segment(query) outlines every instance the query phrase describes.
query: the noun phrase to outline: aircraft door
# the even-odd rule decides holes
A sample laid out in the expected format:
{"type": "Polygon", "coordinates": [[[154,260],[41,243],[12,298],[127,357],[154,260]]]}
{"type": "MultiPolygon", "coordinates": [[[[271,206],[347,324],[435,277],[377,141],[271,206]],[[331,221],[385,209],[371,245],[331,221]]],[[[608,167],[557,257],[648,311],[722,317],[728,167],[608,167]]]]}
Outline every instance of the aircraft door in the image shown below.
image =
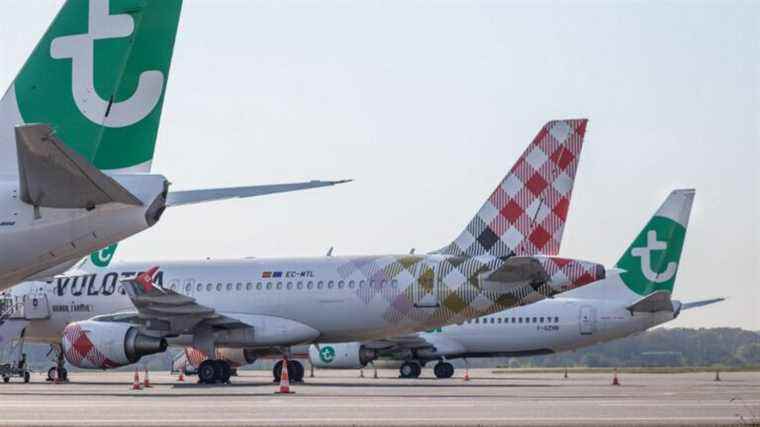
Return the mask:
{"type": "Polygon", "coordinates": [[[580,309],[579,319],[580,335],[593,335],[596,328],[596,310],[591,306],[582,306],[580,309]]]}
{"type": "Polygon", "coordinates": [[[439,287],[437,283],[437,271],[436,264],[431,263],[421,260],[416,264],[414,277],[417,279],[414,288],[414,306],[418,308],[428,308],[432,309],[440,307],[439,298],[439,287]]]}
{"type": "Polygon", "coordinates": [[[23,302],[24,318],[27,320],[33,320],[48,319],[50,316],[50,310],[48,302],[47,295],[43,293],[37,294],[28,294],[23,296],[23,302]]]}

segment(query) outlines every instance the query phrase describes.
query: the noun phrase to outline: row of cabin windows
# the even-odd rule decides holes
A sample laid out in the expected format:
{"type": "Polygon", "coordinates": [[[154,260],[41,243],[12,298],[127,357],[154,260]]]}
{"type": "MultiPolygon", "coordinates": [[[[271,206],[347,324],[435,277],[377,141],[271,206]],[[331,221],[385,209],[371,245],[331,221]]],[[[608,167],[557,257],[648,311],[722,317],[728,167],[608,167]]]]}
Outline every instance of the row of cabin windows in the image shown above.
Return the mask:
{"type": "Polygon", "coordinates": [[[500,318],[502,317],[479,318],[469,320],[465,323],[484,324],[505,324],[510,323],[514,324],[531,323],[559,323],[559,317],[555,316],[537,316],[535,317],[508,317],[500,318]]]}
{"type": "MultiPolygon", "coordinates": [[[[280,281],[274,282],[259,282],[255,283],[251,282],[244,283],[238,282],[234,284],[229,282],[225,284],[221,283],[198,283],[194,285],[188,281],[184,286],[185,293],[188,293],[194,288],[196,292],[200,292],[205,291],[210,292],[215,290],[219,292],[226,289],[226,291],[250,291],[254,289],[259,290],[282,290],[283,288],[287,290],[318,289],[353,289],[357,288],[362,289],[369,287],[384,287],[388,284],[395,289],[398,285],[398,280],[386,281],[362,280],[357,282],[353,280],[347,281],[312,281],[284,282],[280,281]]],[[[177,291],[177,283],[172,283],[170,289],[177,291]]]]}

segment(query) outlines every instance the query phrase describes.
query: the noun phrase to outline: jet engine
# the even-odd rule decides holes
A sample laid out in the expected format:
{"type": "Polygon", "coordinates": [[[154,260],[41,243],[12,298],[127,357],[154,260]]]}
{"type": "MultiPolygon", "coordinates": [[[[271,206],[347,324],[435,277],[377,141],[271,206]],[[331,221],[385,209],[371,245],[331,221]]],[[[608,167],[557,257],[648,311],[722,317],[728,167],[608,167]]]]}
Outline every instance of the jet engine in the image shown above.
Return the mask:
{"type": "Polygon", "coordinates": [[[350,343],[331,344],[311,345],[309,348],[309,359],[313,366],[320,368],[334,368],[338,369],[355,368],[361,368],[377,358],[377,351],[367,348],[356,342],[350,343]]]}
{"type": "Polygon", "coordinates": [[[87,320],[73,323],[66,326],[63,332],[62,344],[65,357],[68,362],[80,368],[91,369],[108,369],[135,363],[143,356],[162,352],[167,349],[167,343],[165,339],[146,335],[139,332],[138,328],[130,324],[87,320]]]}

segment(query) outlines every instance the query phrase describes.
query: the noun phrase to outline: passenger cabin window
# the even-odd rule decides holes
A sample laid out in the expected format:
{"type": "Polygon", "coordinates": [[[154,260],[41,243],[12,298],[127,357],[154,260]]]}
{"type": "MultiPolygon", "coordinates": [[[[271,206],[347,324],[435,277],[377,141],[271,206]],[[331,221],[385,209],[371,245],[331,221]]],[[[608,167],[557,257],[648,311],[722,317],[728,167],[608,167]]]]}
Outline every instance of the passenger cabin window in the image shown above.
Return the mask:
{"type": "Polygon", "coordinates": [[[304,289],[303,288],[303,282],[299,281],[296,286],[298,290],[304,289]]]}
{"type": "Polygon", "coordinates": [[[324,284],[323,281],[319,281],[317,284],[317,289],[322,289],[324,284]]]}
{"type": "Polygon", "coordinates": [[[206,287],[207,292],[208,291],[211,291],[213,287],[213,285],[214,284],[208,283],[206,287]]]}
{"type": "Polygon", "coordinates": [[[329,288],[327,289],[332,289],[334,286],[334,282],[332,281],[328,281],[327,287],[329,288]]]}
{"type": "Polygon", "coordinates": [[[291,290],[293,287],[293,283],[291,282],[287,282],[286,286],[287,290],[291,290]]]}
{"type": "Polygon", "coordinates": [[[253,287],[253,286],[251,282],[247,282],[246,285],[246,289],[247,291],[251,291],[253,287]]]}
{"type": "Polygon", "coordinates": [[[222,283],[217,283],[216,288],[217,291],[221,291],[223,287],[222,283]]]}
{"type": "Polygon", "coordinates": [[[554,319],[555,323],[559,323],[559,317],[555,317],[554,319]]]}
{"type": "Polygon", "coordinates": [[[355,281],[351,280],[352,281],[349,281],[348,285],[349,289],[354,289],[355,287],[355,281]]]}
{"type": "Polygon", "coordinates": [[[339,281],[338,284],[338,289],[343,289],[345,285],[345,282],[343,281],[339,281]]]}
{"type": "Polygon", "coordinates": [[[310,281],[308,282],[307,283],[307,289],[310,290],[313,288],[313,283],[314,282],[310,281]]]}
{"type": "Polygon", "coordinates": [[[273,285],[272,286],[272,282],[267,282],[266,287],[267,290],[271,290],[273,285]]]}
{"type": "Polygon", "coordinates": [[[282,290],[283,283],[281,282],[277,282],[276,289],[280,290],[281,288],[282,290]]]}

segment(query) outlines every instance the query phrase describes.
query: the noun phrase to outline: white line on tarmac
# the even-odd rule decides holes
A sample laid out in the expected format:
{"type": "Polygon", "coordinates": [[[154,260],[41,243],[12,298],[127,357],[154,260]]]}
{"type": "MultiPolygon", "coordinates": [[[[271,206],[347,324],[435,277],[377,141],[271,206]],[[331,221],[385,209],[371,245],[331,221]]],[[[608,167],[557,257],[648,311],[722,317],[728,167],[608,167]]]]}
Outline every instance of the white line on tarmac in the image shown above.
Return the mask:
{"type": "Polygon", "coordinates": [[[641,423],[652,422],[664,423],[673,422],[687,423],[710,422],[738,422],[738,417],[577,417],[537,418],[529,417],[455,418],[447,417],[437,418],[425,417],[415,418],[411,417],[403,418],[360,418],[348,416],[342,418],[338,417],[290,418],[253,418],[219,419],[217,414],[214,418],[202,419],[159,420],[147,418],[126,418],[122,419],[110,418],[74,420],[40,420],[18,419],[0,419],[0,425],[68,425],[72,424],[81,425],[130,424],[140,425],[153,424],[207,424],[213,421],[214,425],[225,424],[274,424],[313,423],[320,424],[346,422],[357,423],[380,424],[440,423],[450,424],[517,423],[546,423],[573,424],[637,422],[641,423]]]}

